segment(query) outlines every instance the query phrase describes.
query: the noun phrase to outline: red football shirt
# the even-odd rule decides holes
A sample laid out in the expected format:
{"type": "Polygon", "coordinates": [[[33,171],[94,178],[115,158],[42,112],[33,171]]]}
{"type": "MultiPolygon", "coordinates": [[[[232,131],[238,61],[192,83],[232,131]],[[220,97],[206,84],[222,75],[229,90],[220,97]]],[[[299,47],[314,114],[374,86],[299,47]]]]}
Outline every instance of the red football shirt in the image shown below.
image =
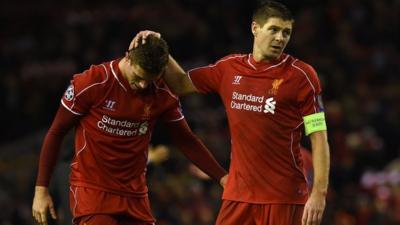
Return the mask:
{"type": "Polygon", "coordinates": [[[90,69],[80,74],[75,75],[61,101],[62,105],[75,114],[83,116],[76,128],[75,137],[75,155],[71,165],[71,185],[89,187],[112,192],[137,196],[144,196],[148,191],[145,180],[148,147],[156,119],[167,121],[175,121],[183,119],[178,99],[170,93],[163,81],[153,82],[147,91],[143,93],[137,93],[131,90],[127,81],[122,76],[118,66],[119,61],[115,60],[104,64],[91,66],[90,69]]]}
{"type": "Polygon", "coordinates": [[[250,53],[249,55],[230,55],[211,65],[190,70],[189,75],[196,88],[202,93],[217,92],[221,97],[226,110],[230,129],[232,147],[231,152],[231,162],[228,182],[224,190],[223,199],[254,203],[261,203],[304,204],[308,196],[306,180],[302,170],[303,166],[300,151],[300,140],[302,133],[303,117],[320,111],[318,97],[321,91],[319,81],[315,71],[311,66],[289,55],[283,54],[276,62],[270,63],[256,62],[250,53]]]}

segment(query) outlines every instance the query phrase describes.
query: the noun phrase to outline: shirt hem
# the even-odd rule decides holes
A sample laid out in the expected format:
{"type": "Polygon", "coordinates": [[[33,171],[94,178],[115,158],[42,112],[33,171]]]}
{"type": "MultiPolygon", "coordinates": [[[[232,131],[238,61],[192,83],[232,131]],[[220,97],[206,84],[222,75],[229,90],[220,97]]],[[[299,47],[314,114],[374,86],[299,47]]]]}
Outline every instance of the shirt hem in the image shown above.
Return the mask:
{"type": "Polygon", "coordinates": [[[115,194],[124,196],[135,197],[146,197],[148,196],[148,192],[147,190],[143,192],[134,192],[119,190],[107,188],[97,185],[99,184],[94,184],[82,181],[71,181],[71,186],[82,187],[90,188],[98,190],[115,194]]]}
{"type": "Polygon", "coordinates": [[[297,201],[289,200],[248,200],[225,197],[222,197],[222,200],[232,201],[236,202],[240,202],[254,204],[288,204],[303,205],[306,203],[307,199],[303,200],[295,200],[297,201]]]}

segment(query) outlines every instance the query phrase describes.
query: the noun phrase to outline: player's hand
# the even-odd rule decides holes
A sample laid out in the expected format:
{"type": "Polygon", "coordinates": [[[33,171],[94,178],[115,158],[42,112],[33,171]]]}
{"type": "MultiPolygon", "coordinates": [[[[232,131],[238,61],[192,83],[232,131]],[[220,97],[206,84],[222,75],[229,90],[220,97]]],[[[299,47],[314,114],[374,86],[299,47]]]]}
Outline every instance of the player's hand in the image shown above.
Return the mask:
{"type": "Polygon", "coordinates": [[[303,214],[302,219],[302,225],[318,225],[321,223],[326,203],[326,199],[325,194],[314,192],[312,192],[308,200],[305,205],[303,214]]]}
{"type": "Polygon", "coordinates": [[[224,189],[226,184],[226,183],[228,179],[228,174],[224,175],[220,180],[220,184],[224,189]]]}
{"type": "Polygon", "coordinates": [[[32,210],[32,214],[37,223],[41,225],[46,225],[48,224],[47,219],[47,212],[50,211],[51,216],[53,219],[57,219],[57,218],[53,202],[47,187],[40,186],[36,186],[35,189],[35,193],[33,201],[32,210]]]}
{"type": "Polygon", "coordinates": [[[212,179],[209,176],[195,165],[190,163],[189,168],[190,173],[199,178],[203,180],[207,180],[212,179]]]}
{"type": "Polygon", "coordinates": [[[145,44],[146,42],[147,37],[150,35],[152,35],[158,38],[161,38],[161,34],[157,32],[148,30],[144,30],[146,31],[141,31],[138,33],[136,35],[131,42],[129,48],[129,50],[138,46],[140,41],[141,41],[142,44],[145,44]]]}
{"type": "Polygon", "coordinates": [[[170,151],[168,147],[164,145],[158,145],[155,147],[150,146],[148,154],[148,162],[150,163],[159,164],[165,161],[169,158],[170,151]]]}

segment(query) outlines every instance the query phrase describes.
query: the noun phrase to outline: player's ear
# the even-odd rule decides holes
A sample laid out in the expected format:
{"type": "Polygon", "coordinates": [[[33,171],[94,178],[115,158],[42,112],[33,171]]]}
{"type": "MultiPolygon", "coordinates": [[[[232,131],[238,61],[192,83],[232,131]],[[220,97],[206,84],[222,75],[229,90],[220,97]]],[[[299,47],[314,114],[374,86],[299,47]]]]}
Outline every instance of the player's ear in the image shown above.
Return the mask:
{"type": "Polygon", "coordinates": [[[254,20],[251,25],[251,30],[254,36],[256,36],[260,27],[254,20]]]}

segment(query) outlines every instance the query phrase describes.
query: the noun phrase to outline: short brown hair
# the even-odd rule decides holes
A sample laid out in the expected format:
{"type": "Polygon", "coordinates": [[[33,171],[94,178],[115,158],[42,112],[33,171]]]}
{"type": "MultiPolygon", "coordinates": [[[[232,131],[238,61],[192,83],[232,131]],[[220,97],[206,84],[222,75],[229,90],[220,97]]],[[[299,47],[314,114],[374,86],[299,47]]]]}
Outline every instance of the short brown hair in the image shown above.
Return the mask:
{"type": "Polygon", "coordinates": [[[168,62],[169,56],[169,49],[167,44],[164,39],[155,37],[150,35],[146,39],[146,43],[142,45],[142,41],[140,39],[138,46],[129,50],[128,55],[131,64],[135,64],[139,65],[142,69],[148,73],[156,75],[161,73],[163,69],[164,69],[168,62]]]}
{"type": "Polygon", "coordinates": [[[254,11],[252,19],[257,23],[261,25],[265,24],[269,18],[270,18],[274,17],[282,19],[286,21],[290,21],[294,22],[294,19],[291,12],[290,11],[286,6],[278,2],[274,1],[264,1],[259,4],[259,5],[254,11]]]}

